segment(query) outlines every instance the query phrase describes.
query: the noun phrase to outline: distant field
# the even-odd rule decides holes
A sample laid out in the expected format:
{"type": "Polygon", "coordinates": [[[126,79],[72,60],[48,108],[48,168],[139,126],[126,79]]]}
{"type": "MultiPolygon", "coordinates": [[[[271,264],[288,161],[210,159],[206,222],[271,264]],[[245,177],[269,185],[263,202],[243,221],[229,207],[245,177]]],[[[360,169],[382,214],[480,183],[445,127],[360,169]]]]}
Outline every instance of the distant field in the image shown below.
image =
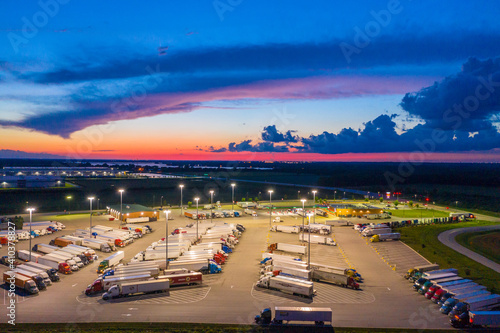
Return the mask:
{"type": "Polygon", "coordinates": [[[470,279],[485,286],[492,292],[500,292],[500,274],[449,248],[440,242],[437,238],[440,233],[450,229],[466,227],[492,225],[492,222],[480,221],[473,221],[453,224],[424,225],[426,226],[398,228],[396,231],[401,233],[403,241],[431,262],[438,263],[441,268],[456,268],[460,276],[470,279]]]}
{"type": "Polygon", "coordinates": [[[409,218],[426,218],[449,217],[449,212],[440,211],[431,209],[400,209],[396,210],[390,210],[390,211],[394,217],[409,218]]]}
{"type": "Polygon", "coordinates": [[[483,232],[471,233],[467,233],[461,234],[456,237],[456,241],[463,246],[484,256],[495,262],[500,264],[500,231],[485,231],[483,232]]]}

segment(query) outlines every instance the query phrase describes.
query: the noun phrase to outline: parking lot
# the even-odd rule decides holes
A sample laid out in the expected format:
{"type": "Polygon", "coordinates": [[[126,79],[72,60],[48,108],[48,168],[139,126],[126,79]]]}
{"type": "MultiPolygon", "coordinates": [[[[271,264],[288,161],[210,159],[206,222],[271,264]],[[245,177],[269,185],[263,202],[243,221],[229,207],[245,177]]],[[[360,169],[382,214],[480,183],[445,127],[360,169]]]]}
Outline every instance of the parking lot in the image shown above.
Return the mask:
{"type": "MultiPolygon", "coordinates": [[[[430,304],[426,299],[416,296],[407,281],[402,279],[398,268],[395,272],[351,226],[336,226],[332,236],[339,246],[311,245],[311,261],[332,266],[354,267],[364,278],[359,291],[322,283],[314,283],[318,294],[311,300],[254,286],[260,275],[260,260],[269,243],[280,242],[300,244],[297,235],[269,232],[269,216],[261,212],[256,218],[247,215],[237,218],[213,220],[219,222],[241,223],[247,228],[228,260],[222,267],[222,274],[204,275],[204,284],[198,287],[172,288],[168,293],[130,297],[105,302],[99,297],[87,297],[84,293],[84,288],[97,277],[96,270],[99,260],[75,273],[61,278],[61,282],[56,283],[38,295],[25,297],[19,296],[16,314],[18,322],[43,322],[80,323],[102,321],[137,321],[156,322],[165,321],[188,322],[231,323],[249,324],[262,308],[277,305],[314,305],[331,307],[334,314],[334,326],[355,327],[438,328],[449,328],[447,317],[433,311],[428,311],[430,304]]],[[[165,221],[149,223],[154,231],[124,248],[126,262],[153,242],[165,236],[165,221]]],[[[59,235],[72,233],[76,229],[89,227],[89,218],[88,214],[79,216],[61,216],[56,219],[65,224],[67,228],[57,233],[32,239],[32,244],[45,243],[59,235]]],[[[174,220],[169,222],[169,231],[194,221],[181,216],[174,210],[174,220]]],[[[107,216],[93,217],[93,224],[117,227],[117,221],[109,221],[107,216]]],[[[297,225],[303,223],[300,216],[284,216],[282,224],[297,225]]],[[[379,246],[387,247],[387,256],[402,250],[387,242],[379,246]]],[[[17,249],[28,249],[28,241],[17,242],[17,249]]],[[[6,290],[2,290],[4,306],[8,301],[6,290]]],[[[46,216],[35,216],[34,220],[47,220],[46,216]]],[[[6,246],[0,250],[0,255],[6,255],[6,246]]],[[[98,252],[101,260],[108,255],[98,252]]],[[[316,222],[321,223],[327,220],[319,217],[316,222]]],[[[0,266],[1,273],[7,270],[6,266],[0,266]]],[[[378,247],[378,252],[385,251],[378,247]]]]}

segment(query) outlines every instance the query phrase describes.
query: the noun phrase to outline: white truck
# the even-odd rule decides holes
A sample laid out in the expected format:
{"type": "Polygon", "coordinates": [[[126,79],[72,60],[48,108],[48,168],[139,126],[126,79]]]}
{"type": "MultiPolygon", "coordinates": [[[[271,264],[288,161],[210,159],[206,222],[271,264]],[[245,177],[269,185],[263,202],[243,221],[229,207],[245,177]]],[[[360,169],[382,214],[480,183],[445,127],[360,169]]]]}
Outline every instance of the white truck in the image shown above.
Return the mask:
{"type": "Polygon", "coordinates": [[[81,246],[89,247],[89,248],[101,251],[107,253],[111,252],[111,248],[107,242],[102,241],[94,239],[87,238],[83,238],[82,241],[81,246]]]}
{"type": "Polygon", "coordinates": [[[58,256],[62,258],[66,258],[68,260],[73,260],[79,268],[82,268],[84,266],[83,262],[80,257],[79,257],[73,253],[68,252],[61,249],[59,250],[51,253],[48,255],[57,256],[58,256]]]}
{"type": "Polygon", "coordinates": [[[97,259],[98,257],[96,253],[93,248],[88,247],[71,244],[70,244],[65,248],[70,248],[79,250],[86,255],[91,257],[91,261],[93,261],[97,259]]]}
{"type": "Polygon", "coordinates": [[[322,325],[326,322],[332,323],[332,308],[300,307],[275,307],[274,310],[275,316],[273,319],[271,308],[267,308],[261,311],[260,315],[255,317],[255,323],[263,325],[270,325],[268,324],[280,325],[284,322],[288,323],[292,321],[303,322],[309,321],[313,322],[317,325],[322,325]]]}
{"type": "Polygon", "coordinates": [[[70,267],[72,271],[78,271],[80,267],[78,265],[75,260],[71,259],[73,258],[72,256],[70,257],[66,255],[62,255],[55,252],[53,253],[51,253],[44,256],[44,258],[54,258],[52,259],[63,261],[67,263],[70,267]]]}
{"type": "Polygon", "coordinates": [[[265,265],[269,260],[273,260],[277,258],[281,261],[301,261],[301,259],[299,258],[286,255],[277,254],[273,253],[266,252],[262,254],[262,259],[263,259],[260,263],[265,265]]]}
{"type": "Polygon", "coordinates": [[[370,240],[371,242],[375,242],[391,240],[400,240],[401,236],[401,234],[399,233],[388,233],[386,234],[378,234],[371,237],[370,240]]]}
{"type": "Polygon", "coordinates": [[[30,261],[37,262],[39,257],[40,257],[43,255],[38,253],[33,252],[32,251],[30,255],[30,251],[26,250],[18,250],[17,253],[17,258],[24,261],[30,261]],[[30,257],[31,254],[31,259],[30,257]]]}
{"type": "Polygon", "coordinates": [[[129,283],[134,282],[145,281],[151,279],[151,275],[146,272],[140,273],[132,275],[126,276],[109,276],[105,278],[98,278],[91,284],[86,288],[85,293],[87,295],[91,295],[97,293],[106,291],[110,288],[115,285],[120,285],[124,283],[129,283]]]}
{"type": "Polygon", "coordinates": [[[331,234],[332,230],[332,226],[324,224],[315,223],[311,223],[309,224],[304,226],[304,231],[308,231],[310,228],[312,233],[318,233],[321,235],[326,235],[331,234]]]}
{"type": "Polygon", "coordinates": [[[37,268],[27,265],[20,265],[16,267],[21,269],[36,274],[42,278],[46,286],[48,286],[52,284],[52,282],[49,276],[45,270],[37,268]]]}
{"type": "Polygon", "coordinates": [[[340,274],[336,272],[322,268],[320,269],[312,269],[312,281],[321,281],[335,284],[340,285],[344,287],[350,287],[353,289],[359,289],[359,284],[355,282],[353,278],[344,274],[340,274]]]}
{"type": "Polygon", "coordinates": [[[40,269],[46,272],[52,282],[55,282],[60,281],[60,277],[58,273],[58,270],[46,265],[43,265],[39,263],[31,262],[27,262],[23,265],[40,269]]]}
{"type": "Polygon", "coordinates": [[[199,271],[203,273],[207,273],[212,274],[221,272],[221,266],[209,259],[200,259],[192,260],[186,259],[188,260],[177,260],[169,262],[169,269],[187,269],[193,271],[199,271]]]}
{"type": "Polygon", "coordinates": [[[124,283],[120,285],[113,285],[107,292],[103,294],[102,299],[107,300],[111,298],[128,296],[136,294],[140,294],[157,293],[165,292],[170,288],[170,284],[168,279],[163,279],[159,280],[152,280],[136,282],[128,283],[124,283]]]}
{"type": "Polygon", "coordinates": [[[298,226],[279,225],[274,225],[270,230],[274,232],[279,232],[295,234],[299,233],[300,229],[298,226]]]}
{"type": "Polygon", "coordinates": [[[271,276],[267,275],[262,277],[258,280],[256,284],[258,287],[281,291],[295,295],[312,298],[315,292],[312,283],[304,280],[295,279],[281,276],[271,276]]]}
{"type": "Polygon", "coordinates": [[[271,272],[280,271],[279,275],[286,276],[294,277],[295,278],[299,278],[307,280],[311,280],[311,271],[306,269],[295,267],[291,267],[285,264],[286,265],[281,265],[277,263],[270,266],[266,266],[266,269],[270,271],[271,272]]]}
{"type": "Polygon", "coordinates": [[[336,245],[336,243],[332,238],[324,236],[305,233],[301,233],[300,235],[299,233],[299,240],[303,242],[309,242],[310,239],[311,244],[318,244],[334,246],[336,245]]]}
{"type": "Polygon", "coordinates": [[[306,251],[306,247],[304,246],[290,244],[284,243],[274,243],[269,245],[269,250],[273,251],[277,250],[285,252],[294,253],[305,255],[306,251]]]}
{"type": "MultiPolygon", "coordinates": [[[[135,255],[132,259],[132,261],[147,261],[154,260],[165,259],[167,254],[165,249],[161,249],[157,250],[156,249],[154,250],[150,250],[142,251],[135,255]]],[[[169,248],[168,251],[168,255],[169,259],[175,259],[180,257],[181,253],[178,248],[169,248]]]]}

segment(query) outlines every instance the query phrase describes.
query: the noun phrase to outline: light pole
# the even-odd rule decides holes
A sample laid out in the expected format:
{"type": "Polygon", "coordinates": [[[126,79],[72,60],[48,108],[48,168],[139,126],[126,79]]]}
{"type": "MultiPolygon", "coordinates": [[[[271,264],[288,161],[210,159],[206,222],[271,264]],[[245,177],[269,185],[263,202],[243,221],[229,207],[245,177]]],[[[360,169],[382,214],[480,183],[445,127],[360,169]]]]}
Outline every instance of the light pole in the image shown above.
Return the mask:
{"type": "Polygon", "coordinates": [[[163,205],[163,196],[161,196],[161,200],[160,205],[161,206],[160,209],[162,209],[163,205]]]}
{"type": "Polygon", "coordinates": [[[232,211],[234,215],[234,189],[236,184],[232,183],[231,185],[232,189],[232,211]]]}
{"type": "Polygon", "coordinates": [[[164,212],[166,215],[166,232],[165,236],[166,254],[166,265],[165,269],[168,269],[168,219],[170,211],[171,210],[165,210],[164,212]]]}
{"type": "Polygon", "coordinates": [[[270,213],[269,226],[271,229],[272,210],[271,198],[273,191],[274,190],[269,190],[268,193],[269,191],[270,207],[270,213]]]}
{"type": "Polygon", "coordinates": [[[90,227],[89,229],[91,237],[92,235],[92,199],[93,201],[94,197],[89,197],[88,199],[90,202],[90,227]]]}
{"type": "Polygon", "coordinates": [[[336,196],[337,191],[334,191],[334,203],[336,199],[335,200],[336,196]]]}
{"type": "Polygon", "coordinates": [[[100,198],[97,199],[98,205],[97,209],[98,208],[97,210],[101,209],[100,208],[100,198]]]}
{"type": "Polygon", "coordinates": [[[72,197],[73,196],[67,196],[66,198],[68,201],[68,214],[70,210],[70,205],[72,197]]]}
{"type": "Polygon", "coordinates": [[[315,223],[316,208],[315,195],[318,192],[315,190],[312,191],[313,195],[313,206],[314,204],[313,208],[314,206],[313,212],[314,216],[313,217],[313,223],[315,223]]]}
{"type": "Polygon", "coordinates": [[[181,217],[183,214],[183,189],[184,185],[180,184],[182,185],[179,185],[179,186],[181,190],[181,204],[180,202],[181,210],[181,217]]]}
{"type": "Polygon", "coordinates": [[[310,270],[310,260],[311,262],[310,255],[310,243],[311,245],[310,239],[311,231],[310,222],[311,214],[308,214],[309,229],[308,232],[308,270],[310,270]]]}
{"type": "Polygon", "coordinates": [[[211,198],[210,215],[211,219],[210,220],[212,224],[212,215],[213,201],[213,197],[214,191],[212,190],[210,192],[211,198]]]}
{"type": "Polygon", "coordinates": [[[298,192],[298,199],[300,199],[300,190],[296,191],[298,192]]]}
{"type": "MultiPolygon", "coordinates": [[[[302,234],[304,234],[304,227],[305,211],[305,205],[306,199],[301,199],[302,203],[302,209],[303,207],[302,216],[302,234]]],[[[304,241],[304,237],[302,237],[302,244],[304,241]]]]}
{"type": "Polygon", "coordinates": [[[123,202],[122,197],[123,199],[123,194],[124,190],[123,189],[119,189],[120,195],[120,223],[122,223],[123,211],[123,202]]]}
{"type": "Polygon", "coordinates": [[[31,243],[32,233],[31,235],[32,229],[32,225],[31,227],[32,221],[32,212],[36,209],[32,208],[28,208],[27,211],[29,211],[30,215],[30,227],[29,244],[29,261],[31,261],[31,254],[32,250],[31,243]]]}
{"type": "Polygon", "coordinates": [[[195,198],[194,200],[196,201],[196,236],[197,242],[199,238],[198,237],[198,223],[199,219],[198,210],[198,204],[199,198],[195,198]]]}

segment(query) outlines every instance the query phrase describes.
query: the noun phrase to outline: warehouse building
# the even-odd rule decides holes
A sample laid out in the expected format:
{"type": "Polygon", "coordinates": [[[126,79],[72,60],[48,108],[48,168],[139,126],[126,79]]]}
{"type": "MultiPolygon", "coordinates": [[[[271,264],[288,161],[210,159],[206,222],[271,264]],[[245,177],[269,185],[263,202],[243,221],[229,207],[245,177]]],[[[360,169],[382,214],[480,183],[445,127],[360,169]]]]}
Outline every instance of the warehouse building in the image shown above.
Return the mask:
{"type": "Polygon", "coordinates": [[[378,214],[383,213],[383,209],[371,206],[366,206],[347,204],[330,204],[329,207],[330,212],[334,212],[336,216],[341,217],[361,217],[368,214],[378,214]]]}
{"type": "Polygon", "coordinates": [[[121,205],[119,204],[117,205],[112,205],[107,207],[107,213],[112,216],[124,222],[130,223],[143,222],[148,222],[157,221],[159,217],[159,211],[155,210],[148,207],[137,204],[125,204],[121,205]],[[121,207],[123,207],[123,211],[121,211],[121,207]]]}

